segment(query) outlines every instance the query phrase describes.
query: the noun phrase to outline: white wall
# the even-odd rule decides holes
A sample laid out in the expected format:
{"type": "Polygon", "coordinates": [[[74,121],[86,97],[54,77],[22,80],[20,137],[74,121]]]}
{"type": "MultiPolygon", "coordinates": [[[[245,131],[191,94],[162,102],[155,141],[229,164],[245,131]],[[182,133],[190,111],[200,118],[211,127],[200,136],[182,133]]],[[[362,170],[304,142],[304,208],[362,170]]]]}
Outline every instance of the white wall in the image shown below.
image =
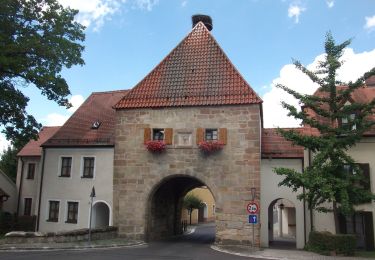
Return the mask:
{"type": "MultiPolygon", "coordinates": [[[[357,163],[369,163],[370,173],[371,191],[375,194],[375,137],[367,137],[362,139],[359,143],[348,151],[348,152],[357,163]]],[[[314,226],[317,231],[329,231],[335,233],[334,219],[332,213],[322,213],[314,212],[313,223],[314,221],[314,226]]],[[[364,211],[371,211],[375,219],[375,202],[370,203],[362,204],[357,206],[355,210],[364,211]]],[[[373,219],[374,227],[374,235],[375,233],[375,222],[373,219]]]]}
{"type": "MultiPolygon", "coordinates": [[[[283,198],[288,200],[294,204],[296,211],[296,244],[297,248],[304,248],[304,221],[303,202],[296,199],[297,193],[293,193],[291,189],[283,186],[279,187],[278,184],[282,179],[282,177],[273,172],[273,168],[278,167],[287,167],[301,171],[302,167],[302,159],[262,159],[261,164],[261,211],[260,215],[261,231],[261,247],[268,247],[269,245],[268,213],[270,204],[274,202],[275,200],[283,198]]],[[[306,210],[306,216],[308,213],[306,210]]]]}
{"type": "Polygon", "coordinates": [[[96,195],[94,202],[99,200],[107,203],[110,208],[110,223],[112,226],[113,177],[113,148],[47,148],[45,154],[45,165],[40,216],[40,226],[39,230],[43,232],[48,231],[58,231],[78,229],[83,228],[87,228],[89,224],[90,198],[91,188],[95,186],[96,195]],[[81,178],[82,174],[83,156],[91,156],[95,157],[95,161],[94,178],[81,178]],[[79,202],[78,217],[78,222],[75,224],[69,223],[65,223],[67,216],[67,201],[74,201],[79,202]],[[71,177],[59,177],[60,173],[60,166],[61,156],[72,156],[72,162],[71,177]],[[56,200],[60,201],[59,216],[58,222],[48,222],[49,200],[56,200]]]}
{"type": "Polygon", "coordinates": [[[3,203],[2,207],[3,211],[13,213],[16,211],[17,199],[17,192],[16,185],[6,174],[1,171],[0,172],[0,187],[4,192],[10,196],[7,201],[3,202],[3,203]]]}
{"type": "Polygon", "coordinates": [[[21,217],[24,213],[24,198],[31,198],[32,200],[31,215],[37,215],[37,211],[38,191],[40,180],[40,157],[23,157],[18,159],[17,182],[17,190],[19,191],[21,184],[22,188],[20,195],[19,214],[21,217]],[[28,167],[29,163],[34,163],[35,165],[34,179],[27,179],[28,167]],[[23,163],[23,175],[22,172],[22,161],[23,163]],[[21,175],[22,177],[22,185],[21,182],[21,175]]]}

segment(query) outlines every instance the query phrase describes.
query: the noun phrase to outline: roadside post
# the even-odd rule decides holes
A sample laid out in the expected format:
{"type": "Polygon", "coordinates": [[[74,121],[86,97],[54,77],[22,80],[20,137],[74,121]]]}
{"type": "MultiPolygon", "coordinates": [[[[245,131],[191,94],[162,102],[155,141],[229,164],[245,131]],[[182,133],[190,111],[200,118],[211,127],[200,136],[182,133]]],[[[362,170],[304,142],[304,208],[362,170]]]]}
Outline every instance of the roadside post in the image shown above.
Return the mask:
{"type": "Polygon", "coordinates": [[[249,213],[248,220],[249,223],[252,224],[252,247],[254,251],[255,236],[254,232],[255,228],[254,226],[258,223],[258,213],[260,208],[258,203],[255,202],[256,194],[256,188],[251,188],[251,202],[247,204],[247,212],[249,213]]]}
{"type": "Polygon", "coordinates": [[[90,211],[89,226],[88,239],[88,243],[91,244],[91,229],[92,217],[93,201],[94,197],[96,197],[95,190],[94,186],[93,186],[90,196],[90,211]]]}

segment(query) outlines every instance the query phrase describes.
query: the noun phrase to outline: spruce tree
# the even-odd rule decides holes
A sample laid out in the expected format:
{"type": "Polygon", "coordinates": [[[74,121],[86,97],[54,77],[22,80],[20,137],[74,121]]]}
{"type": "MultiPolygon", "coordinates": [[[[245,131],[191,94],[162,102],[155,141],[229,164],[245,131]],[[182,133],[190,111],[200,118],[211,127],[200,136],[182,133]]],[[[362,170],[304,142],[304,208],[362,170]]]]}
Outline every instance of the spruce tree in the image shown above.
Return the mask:
{"type": "Polygon", "coordinates": [[[302,106],[301,110],[283,101],[282,106],[288,110],[288,115],[300,120],[306,131],[287,130],[278,128],[278,133],[286,139],[312,152],[312,160],[302,173],[288,168],[276,168],[275,172],[284,178],[278,185],[290,187],[294,192],[304,187],[304,192],[297,195],[298,199],[307,201],[309,209],[321,212],[333,212],[336,233],[340,232],[338,219],[340,214],[347,216],[354,212],[354,205],[368,202],[375,199],[375,195],[367,188],[368,184],[360,167],[348,153],[349,149],[354,146],[375,123],[371,118],[374,113],[375,99],[365,103],[350,102],[352,93],[363,86],[367,78],[375,74],[375,67],[357,80],[348,82],[341,82],[337,76],[337,72],[343,64],[342,57],[344,49],[350,44],[351,39],[336,45],[331,33],[327,33],[325,44],[325,59],[318,64],[316,71],[309,70],[298,61],[294,61],[295,66],[304,73],[314,82],[318,84],[319,88],[313,95],[301,94],[281,84],[277,86],[296,98],[302,106]]]}

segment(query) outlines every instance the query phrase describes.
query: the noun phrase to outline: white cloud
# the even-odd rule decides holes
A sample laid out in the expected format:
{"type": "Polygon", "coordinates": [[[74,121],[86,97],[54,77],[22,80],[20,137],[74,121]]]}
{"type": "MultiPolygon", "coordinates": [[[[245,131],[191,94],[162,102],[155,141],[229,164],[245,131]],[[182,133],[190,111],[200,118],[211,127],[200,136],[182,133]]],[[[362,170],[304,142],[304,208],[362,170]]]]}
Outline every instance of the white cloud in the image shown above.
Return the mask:
{"type": "Polygon", "coordinates": [[[72,107],[68,109],[71,113],[75,112],[84,101],[85,100],[82,95],[73,95],[69,100],[72,105],[72,107]]]}
{"type": "Polygon", "coordinates": [[[43,125],[50,126],[60,126],[64,124],[70,116],[71,114],[75,112],[84,101],[84,99],[82,95],[73,95],[69,100],[69,101],[73,106],[67,110],[68,114],[51,113],[46,116],[47,117],[42,120],[43,121],[43,125]]]}
{"type": "Polygon", "coordinates": [[[306,10],[306,8],[304,8],[295,4],[291,4],[288,9],[288,17],[293,18],[295,19],[295,23],[299,23],[299,16],[300,16],[302,12],[306,10]]]}
{"type": "Polygon", "coordinates": [[[185,0],[181,2],[181,6],[184,7],[187,5],[188,1],[186,0],[185,0]]]}
{"type": "Polygon", "coordinates": [[[332,8],[334,5],[334,0],[326,0],[326,1],[328,8],[332,8]]]}
{"type": "Polygon", "coordinates": [[[151,11],[154,6],[158,4],[159,0],[135,0],[133,5],[137,8],[140,9],[144,10],[151,11]]]}
{"type": "MultiPolygon", "coordinates": [[[[276,84],[282,84],[287,86],[292,89],[305,94],[312,94],[319,86],[315,84],[304,74],[295,68],[294,64],[286,64],[280,71],[280,76],[272,81],[269,91],[263,95],[263,104],[264,126],[267,127],[298,127],[300,123],[293,118],[287,116],[287,110],[281,107],[281,100],[295,106],[300,107],[300,104],[291,96],[282,90],[275,87],[276,84]]],[[[338,72],[338,78],[342,81],[346,81],[355,80],[366,72],[375,66],[375,49],[369,52],[355,53],[352,48],[347,48],[344,52],[342,59],[345,62],[338,72]]],[[[315,58],[313,62],[307,66],[310,70],[314,70],[319,60],[324,59],[324,53],[315,58]]]]}
{"type": "Polygon", "coordinates": [[[366,23],[364,27],[367,29],[370,29],[371,30],[375,28],[375,15],[371,17],[365,17],[366,21],[366,23]]]}
{"type": "Polygon", "coordinates": [[[6,140],[5,135],[2,133],[0,133],[0,155],[2,154],[4,150],[6,150],[9,145],[10,147],[10,142],[6,140]]]}
{"type": "Polygon", "coordinates": [[[126,2],[126,0],[57,0],[65,7],[70,7],[79,10],[79,13],[76,18],[78,22],[82,24],[87,27],[93,25],[94,31],[98,31],[103,24],[106,20],[110,19],[110,16],[119,11],[121,4],[126,2]]]}
{"type": "Polygon", "coordinates": [[[150,11],[152,10],[154,6],[158,4],[159,0],[58,0],[64,7],[68,7],[79,10],[79,12],[76,18],[77,21],[87,27],[92,27],[94,31],[99,31],[106,21],[110,20],[113,15],[121,11],[121,8],[127,4],[133,7],[133,9],[138,9],[150,11]]]}

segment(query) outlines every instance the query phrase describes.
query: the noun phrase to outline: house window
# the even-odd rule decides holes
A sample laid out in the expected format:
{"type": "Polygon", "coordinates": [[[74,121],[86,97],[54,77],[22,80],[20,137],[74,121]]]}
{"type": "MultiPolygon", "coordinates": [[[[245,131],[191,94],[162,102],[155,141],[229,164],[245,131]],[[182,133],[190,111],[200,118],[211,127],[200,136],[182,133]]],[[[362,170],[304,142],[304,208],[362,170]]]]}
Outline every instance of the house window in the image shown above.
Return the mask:
{"type": "Polygon", "coordinates": [[[350,114],[349,116],[345,117],[344,116],[341,120],[341,125],[344,129],[349,130],[356,130],[356,125],[352,123],[355,119],[356,115],[354,114],[350,114]]]}
{"type": "Polygon", "coordinates": [[[71,171],[72,157],[62,157],[61,160],[61,168],[60,177],[70,177],[71,175],[71,171]]]}
{"type": "Polygon", "coordinates": [[[93,178],[94,173],[94,169],[95,159],[94,157],[84,157],[83,160],[83,173],[82,177],[85,178],[93,178]]]}
{"type": "Polygon", "coordinates": [[[153,140],[157,140],[162,141],[164,140],[164,129],[153,129],[153,140]]]}
{"type": "Polygon", "coordinates": [[[66,223],[77,223],[78,215],[78,202],[68,202],[67,217],[66,223]]]}
{"type": "MultiPolygon", "coordinates": [[[[357,163],[358,167],[361,169],[363,176],[363,180],[359,181],[355,181],[354,185],[370,191],[371,190],[370,179],[370,173],[369,164],[367,163],[357,163]]],[[[344,165],[343,167],[345,172],[349,174],[355,175],[357,174],[352,167],[348,165],[344,165]]]]}
{"type": "Polygon", "coordinates": [[[27,216],[31,216],[31,210],[32,202],[32,198],[24,198],[24,215],[27,216]]]}
{"type": "Polygon", "coordinates": [[[59,212],[59,206],[60,202],[58,201],[49,201],[49,208],[48,221],[53,222],[58,222],[59,212]]]}
{"type": "Polygon", "coordinates": [[[35,163],[30,163],[28,164],[27,179],[34,179],[35,173],[35,163]]]}
{"type": "Polygon", "coordinates": [[[205,141],[217,141],[218,139],[218,129],[205,129],[205,141]]]}

